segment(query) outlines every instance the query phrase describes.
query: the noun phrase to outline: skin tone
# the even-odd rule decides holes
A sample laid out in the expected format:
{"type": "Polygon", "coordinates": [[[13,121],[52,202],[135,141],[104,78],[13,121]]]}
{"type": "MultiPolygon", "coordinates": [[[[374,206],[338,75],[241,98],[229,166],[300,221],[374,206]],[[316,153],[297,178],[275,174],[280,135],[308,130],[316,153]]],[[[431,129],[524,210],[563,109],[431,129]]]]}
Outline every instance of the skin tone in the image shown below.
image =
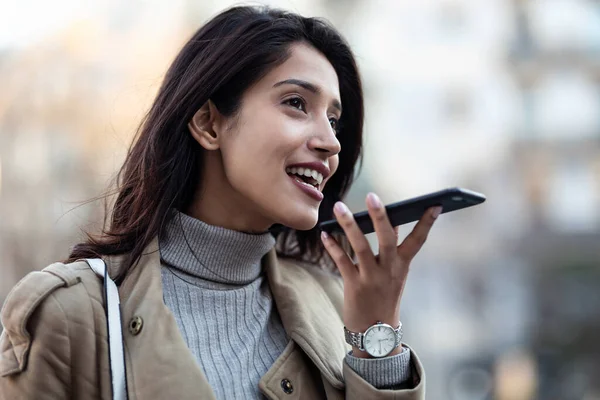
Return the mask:
{"type": "MultiPolygon", "coordinates": [[[[286,172],[286,166],[308,162],[317,162],[327,166],[333,174],[337,168],[340,146],[334,127],[342,113],[336,106],[340,104],[339,84],[335,71],[324,55],[308,45],[299,43],[292,46],[290,58],[267,74],[244,93],[239,115],[228,118],[222,116],[210,100],[197,112],[188,126],[192,135],[206,151],[204,172],[200,179],[201,184],[188,214],[209,224],[246,232],[264,232],[277,222],[299,230],[309,230],[317,224],[320,203],[300,190],[286,172]],[[295,83],[282,83],[291,80],[317,90],[319,94],[295,83]]],[[[321,191],[329,179],[325,179],[320,186],[321,191]]]]}
{"type": "MultiPolygon", "coordinates": [[[[326,249],[336,264],[344,280],[344,299],[343,318],[347,328],[355,332],[363,332],[377,320],[397,328],[400,311],[400,304],[411,262],[423,245],[433,224],[441,212],[441,207],[435,207],[429,210],[416,225],[410,234],[398,245],[398,231],[390,223],[383,205],[377,195],[369,193],[366,200],[367,208],[374,225],[379,245],[379,255],[374,255],[366,238],[361,231],[347,207],[341,202],[335,203],[334,212],[336,218],[344,230],[359,262],[354,262],[332,237],[323,232],[322,239],[326,249]]],[[[354,347],[353,354],[358,357],[369,358],[369,354],[354,347]]],[[[392,351],[390,355],[399,354],[403,349],[399,347],[392,351]]]]}
{"type": "MultiPolygon", "coordinates": [[[[317,224],[320,201],[310,196],[298,187],[286,172],[286,167],[297,163],[318,162],[330,169],[331,173],[317,188],[322,191],[328,180],[337,169],[340,144],[336,136],[336,126],[342,112],[337,74],[325,56],[306,43],[297,43],[291,46],[291,57],[286,61],[273,69],[244,93],[239,113],[231,117],[224,117],[210,100],[203,105],[188,124],[191,135],[205,149],[205,159],[194,200],[186,213],[209,224],[250,233],[261,233],[277,223],[299,230],[309,230],[317,224]]],[[[373,254],[365,237],[360,231],[347,207],[341,202],[335,203],[334,212],[357,255],[358,263],[354,263],[332,237],[322,235],[324,246],[337,265],[344,280],[344,323],[350,331],[363,332],[376,321],[381,321],[394,327],[398,325],[401,298],[411,261],[423,244],[434,221],[441,210],[430,210],[416,226],[410,235],[398,246],[397,229],[391,226],[379,198],[371,192],[367,197],[367,206],[374,223],[379,241],[379,256],[373,254]]],[[[372,357],[355,348],[353,354],[358,357],[372,357]]],[[[390,355],[398,354],[402,348],[397,348],[390,355]]]]}

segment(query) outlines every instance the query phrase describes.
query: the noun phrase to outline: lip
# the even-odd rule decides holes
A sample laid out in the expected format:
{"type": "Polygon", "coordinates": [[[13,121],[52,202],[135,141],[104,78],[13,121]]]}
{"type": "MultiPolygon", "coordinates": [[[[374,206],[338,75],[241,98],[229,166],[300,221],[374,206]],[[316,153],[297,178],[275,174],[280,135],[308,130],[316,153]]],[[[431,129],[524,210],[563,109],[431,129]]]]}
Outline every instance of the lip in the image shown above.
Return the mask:
{"type": "MultiPolygon", "coordinates": [[[[302,163],[299,163],[287,165],[285,169],[290,168],[306,168],[314,170],[318,172],[323,175],[323,182],[331,173],[331,172],[328,166],[321,162],[306,162],[302,163]]],[[[305,192],[309,196],[318,201],[322,201],[324,197],[323,193],[321,191],[322,184],[317,188],[300,183],[293,175],[288,175],[295,185],[305,192]]]]}
{"type": "Polygon", "coordinates": [[[323,201],[324,196],[322,192],[316,188],[310,185],[305,184],[300,182],[292,175],[288,175],[288,176],[296,186],[300,189],[306,194],[315,200],[319,201],[323,201]]]}

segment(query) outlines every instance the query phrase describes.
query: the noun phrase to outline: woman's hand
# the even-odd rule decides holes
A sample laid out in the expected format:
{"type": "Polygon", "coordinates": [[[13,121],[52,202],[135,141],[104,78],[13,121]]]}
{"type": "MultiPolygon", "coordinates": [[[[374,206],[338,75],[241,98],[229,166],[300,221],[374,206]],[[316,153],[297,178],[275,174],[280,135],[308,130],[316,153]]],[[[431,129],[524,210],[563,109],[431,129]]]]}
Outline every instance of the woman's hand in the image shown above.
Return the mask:
{"type": "MultiPolygon", "coordinates": [[[[389,324],[396,329],[398,325],[401,299],[411,262],[423,245],[434,222],[441,212],[441,207],[434,207],[428,210],[401,244],[397,246],[398,238],[398,230],[391,225],[380,199],[373,193],[369,193],[367,200],[368,213],[374,225],[379,245],[379,255],[374,255],[366,238],[359,228],[347,206],[341,202],[337,202],[334,207],[334,213],[338,222],[343,229],[356,255],[358,263],[354,263],[333,237],[322,232],[322,240],[326,249],[339,269],[344,281],[344,300],[343,317],[345,326],[351,331],[363,332],[377,321],[389,324]]],[[[362,352],[355,348],[353,354],[359,357],[370,357],[366,352],[362,352]]],[[[398,354],[401,350],[400,346],[389,355],[398,354]]]]}

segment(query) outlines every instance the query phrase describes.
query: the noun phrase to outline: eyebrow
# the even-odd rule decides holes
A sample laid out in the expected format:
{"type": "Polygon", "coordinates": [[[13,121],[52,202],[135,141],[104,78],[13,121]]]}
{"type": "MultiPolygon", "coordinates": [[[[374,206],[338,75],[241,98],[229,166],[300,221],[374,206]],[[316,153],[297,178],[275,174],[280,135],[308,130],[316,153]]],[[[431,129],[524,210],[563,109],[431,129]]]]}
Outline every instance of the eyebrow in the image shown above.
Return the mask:
{"type": "MultiPolygon", "coordinates": [[[[319,96],[322,92],[321,89],[317,86],[309,82],[303,80],[297,79],[288,79],[275,83],[273,87],[277,87],[288,84],[299,86],[319,96]]],[[[333,99],[332,105],[342,113],[342,107],[340,102],[336,99],[333,99]]]]}

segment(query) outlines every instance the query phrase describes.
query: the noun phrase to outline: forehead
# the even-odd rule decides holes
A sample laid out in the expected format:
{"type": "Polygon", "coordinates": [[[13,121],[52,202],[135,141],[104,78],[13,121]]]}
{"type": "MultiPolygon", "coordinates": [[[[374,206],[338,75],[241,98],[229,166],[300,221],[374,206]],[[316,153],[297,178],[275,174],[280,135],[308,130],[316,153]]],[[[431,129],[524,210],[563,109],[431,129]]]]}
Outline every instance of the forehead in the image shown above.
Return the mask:
{"type": "Polygon", "coordinates": [[[298,79],[306,81],[318,87],[322,92],[324,96],[331,100],[335,99],[340,100],[338,77],[332,65],[324,55],[310,45],[303,43],[297,43],[290,46],[290,57],[283,63],[272,70],[261,80],[260,84],[271,87],[278,82],[289,79],[298,79]]]}

